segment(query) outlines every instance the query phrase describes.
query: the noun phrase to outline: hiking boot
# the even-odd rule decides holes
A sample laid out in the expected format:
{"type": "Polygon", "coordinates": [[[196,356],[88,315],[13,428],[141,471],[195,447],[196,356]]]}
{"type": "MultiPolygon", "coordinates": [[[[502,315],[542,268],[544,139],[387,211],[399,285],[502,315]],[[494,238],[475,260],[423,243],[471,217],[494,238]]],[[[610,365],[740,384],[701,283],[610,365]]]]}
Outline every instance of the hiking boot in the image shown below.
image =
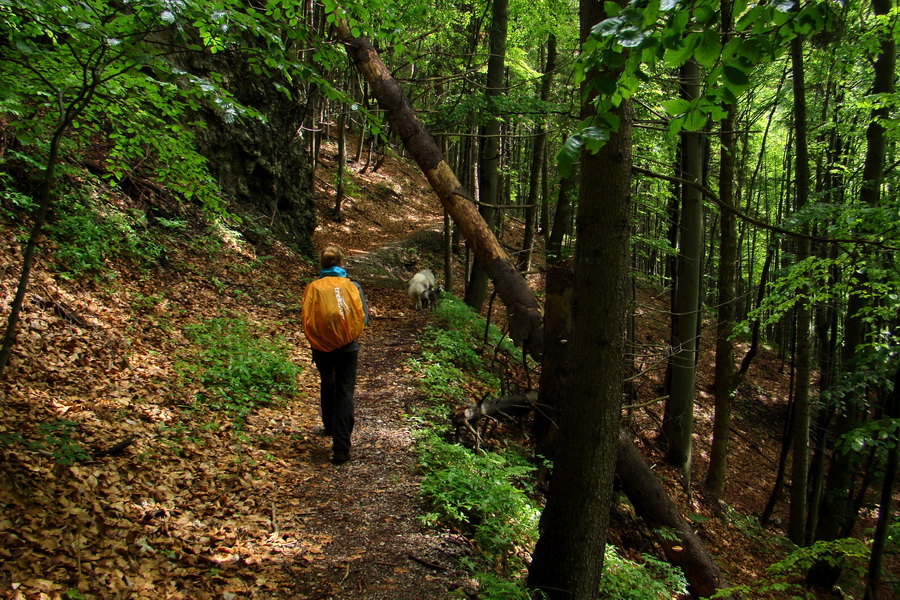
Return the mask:
{"type": "Polygon", "coordinates": [[[335,465],[340,465],[345,463],[350,460],[350,452],[345,452],[335,451],[330,462],[335,465]]]}

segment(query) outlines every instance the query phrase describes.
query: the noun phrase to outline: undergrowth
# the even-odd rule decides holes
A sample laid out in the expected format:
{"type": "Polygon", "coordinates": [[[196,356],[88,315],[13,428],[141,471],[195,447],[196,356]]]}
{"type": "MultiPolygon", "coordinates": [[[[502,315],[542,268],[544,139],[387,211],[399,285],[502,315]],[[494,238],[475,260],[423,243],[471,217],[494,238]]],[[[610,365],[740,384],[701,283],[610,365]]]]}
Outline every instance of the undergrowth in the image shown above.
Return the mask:
{"type": "Polygon", "coordinates": [[[289,359],[286,343],[281,338],[266,338],[242,317],[223,316],[191,324],[185,328],[185,334],[195,344],[190,352],[182,355],[176,365],[179,375],[187,381],[200,384],[202,390],[197,396],[198,403],[214,410],[224,411],[239,422],[257,407],[277,400],[294,396],[297,392],[296,376],[301,369],[289,359]]]}
{"type": "MultiPolygon", "coordinates": [[[[465,566],[480,585],[480,597],[496,600],[531,600],[534,596],[524,583],[530,552],[537,539],[540,502],[532,484],[537,460],[525,449],[508,441],[499,451],[473,450],[456,441],[450,426],[452,410],[477,398],[500,393],[500,378],[485,365],[491,361],[487,353],[510,353],[511,363],[521,364],[521,355],[508,339],[459,300],[445,293],[433,314],[433,325],[426,328],[420,336],[422,350],[420,358],[410,360],[426,403],[412,417],[422,476],[420,491],[430,508],[422,518],[427,525],[449,525],[465,533],[478,551],[478,556],[465,560],[465,566]]],[[[667,563],[647,557],[640,563],[621,557],[612,546],[607,546],[604,573],[598,596],[612,600],[665,600],[675,597],[686,588],[680,571],[667,563]]]]}

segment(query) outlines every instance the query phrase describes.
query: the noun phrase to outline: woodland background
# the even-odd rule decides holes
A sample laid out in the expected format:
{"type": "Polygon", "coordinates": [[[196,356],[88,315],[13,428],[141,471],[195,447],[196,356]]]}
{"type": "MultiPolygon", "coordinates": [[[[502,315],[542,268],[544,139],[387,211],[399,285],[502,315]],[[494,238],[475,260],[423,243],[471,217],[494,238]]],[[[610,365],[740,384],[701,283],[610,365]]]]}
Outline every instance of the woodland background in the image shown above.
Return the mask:
{"type": "MultiPolygon", "coordinates": [[[[597,596],[607,539],[623,542],[617,528],[618,486],[647,524],[655,555],[680,567],[694,596],[826,593],[838,586],[853,597],[888,598],[896,584],[894,487],[897,468],[897,206],[895,194],[897,8],[890,2],[707,2],[375,3],[79,3],[2,0],[0,186],[5,242],[3,291],[6,326],[0,358],[4,395],[2,446],[6,478],[3,558],[10,597],[148,594],[131,571],[153,556],[177,564],[185,548],[160,550],[137,533],[108,553],[84,553],[85,530],[103,540],[112,529],[174,516],[171,486],[137,501],[131,483],[103,483],[95,470],[100,456],[133,455],[145,431],[128,432],[137,422],[162,423],[178,457],[204,428],[237,454],[230,481],[253,486],[241,464],[248,447],[244,424],[260,418],[258,393],[269,400],[296,394],[298,339],[267,345],[260,331],[290,317],[324,232],[364,257],[392,242],[408,249],[361,268],[402,318],[402,281],[424,265],[439,271],[444,287],[510,337],[518,349],[497,342],[493,359],[463,360],[463,341],[435,340],[429,315],[419,315],[424,352],[411,368],[470,434],[426,436],[416,450],[428,501],[445,508],[427,519],[460,528],[495,579],[479,578],[480,594],[508,579],[510,593],[585,598],[597,596]],[[474,533],[500,511],[473,512],[473,498],[442,505],[428,469],[463,459],[450,439],[481,451],[509,443],[552,461],[552,476],[537,488],[524,465],[499,459],[469,469],[475,473],[502,464],[523,524],[541,512],[541,529],[497,532],[508,544],[492,549],[474,533]],[[782,532],[796,550],[756,582],[714,562],[728,551],[709,545],[715,524],[734,523],[736,511],[765,527],[766,546],[782,532]],[[459,416],[462,405],[494,396],[511,397],[528,421],[459,416]],[[643,508],[637,491],[657,477],[627,478],[650,464],[665,465],[665,494],[643,508]],[[738,447],[769,448],[772,469],[749,484],[739,478],[751,467],[738,447]],[[465,396],[446,389],[460,363],[485,377],[465,396]],[[179,422],[168,411],[199,406],[236,418],[179,422]],[[38,555],[62,565],[64,583],[31,570],[38,555]],[[96,589],[83,580],[85,560],[113,578],[96,589]],[[428,245],[399,241],[420,227],[443,232],[428,245]],[[198,296],[228,313],[191,320],[198,296]],[[735,422],[749,413],[769,426],[749,436],[735,422]],[[79,529],[46,527],[50,515],[81,519],[79,529]],[[404,163],[402,178],[377,175],[388,161],[404,163]],[[766,387],[753,377],[763,366],[778,383],[766,387]],[[219,348],[225,331],[238,336],[233,347],[219,348]],[[43,481],[71,487],[42,494],[43,481]],[[177,374],[177,391],[158,389],[177,374]],[[489,435],[474,425],[503,423],[489,435]],[[370,201],[366,222],[352,216],[370,201]],[[645,459],[628,453],[637,439],[645,459]]],[[[224,552],[203,592],[215,594],[221,564],[247,564],[247,554],[224,552]]],[[[435,321],[450,329],[465,309],[448,297],[435,321]]],[[[240,581],[225,594],[282,593],[240,581]]],[[[201,503],[216,507],[232,491],[231,482],[201,503]]],[[[427,432],[455,422],[427,411],[427,432]]],[[[661,597],[679,592],[670,572],[649,578],[667,582],[661,597]]],[[[211,535],[189,547],[206,562],[211,535]]],[[[174,583],[168,594],[188,594],[192,587],[174,583]]],[[[278,533],[273,503],[267,533],[278,533]]],[[[475,592],[460,581],[443,587],[475,592]]]]}

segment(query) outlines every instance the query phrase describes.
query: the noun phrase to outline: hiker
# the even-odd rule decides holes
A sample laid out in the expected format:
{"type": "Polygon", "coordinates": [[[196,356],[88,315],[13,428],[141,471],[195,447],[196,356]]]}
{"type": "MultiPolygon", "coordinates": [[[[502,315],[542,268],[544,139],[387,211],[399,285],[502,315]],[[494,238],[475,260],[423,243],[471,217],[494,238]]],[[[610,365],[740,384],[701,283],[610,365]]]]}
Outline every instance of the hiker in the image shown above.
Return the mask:
{"type": "Polygon", "coordinates": [[[343,253],[338,247],[330,245],[323,250],[320,257],[320,272],[318,278],[306,286],[303,296],[302,309],[303,330],[312,348],[312,358],[320,374],[320,400],[323,434],[332,438],[332,463],[338,465],[350,460],[351,436],[354,426],[354,413],[353,398],[355,387],[359,345],[358,338],[368,321],[368,309],[361,286],[350,280],[342,267],[343,253]]]}

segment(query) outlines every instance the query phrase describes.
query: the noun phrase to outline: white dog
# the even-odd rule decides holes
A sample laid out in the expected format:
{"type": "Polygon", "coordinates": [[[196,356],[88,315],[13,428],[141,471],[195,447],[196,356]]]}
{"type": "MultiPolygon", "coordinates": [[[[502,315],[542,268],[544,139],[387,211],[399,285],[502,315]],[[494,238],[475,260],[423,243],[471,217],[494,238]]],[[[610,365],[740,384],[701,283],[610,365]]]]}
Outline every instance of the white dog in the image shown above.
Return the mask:
{"type": "Polygon", "coordinates": [[[428,293],[434,291],[435,285],[435,277],[433,273],[430,269],[425,269],[415,274],[410,280],[408,284],[408,295],[412,306],[417,310],[421,310],[423,306],[423,300],[427,306],[433,297],[428,293]]]}

